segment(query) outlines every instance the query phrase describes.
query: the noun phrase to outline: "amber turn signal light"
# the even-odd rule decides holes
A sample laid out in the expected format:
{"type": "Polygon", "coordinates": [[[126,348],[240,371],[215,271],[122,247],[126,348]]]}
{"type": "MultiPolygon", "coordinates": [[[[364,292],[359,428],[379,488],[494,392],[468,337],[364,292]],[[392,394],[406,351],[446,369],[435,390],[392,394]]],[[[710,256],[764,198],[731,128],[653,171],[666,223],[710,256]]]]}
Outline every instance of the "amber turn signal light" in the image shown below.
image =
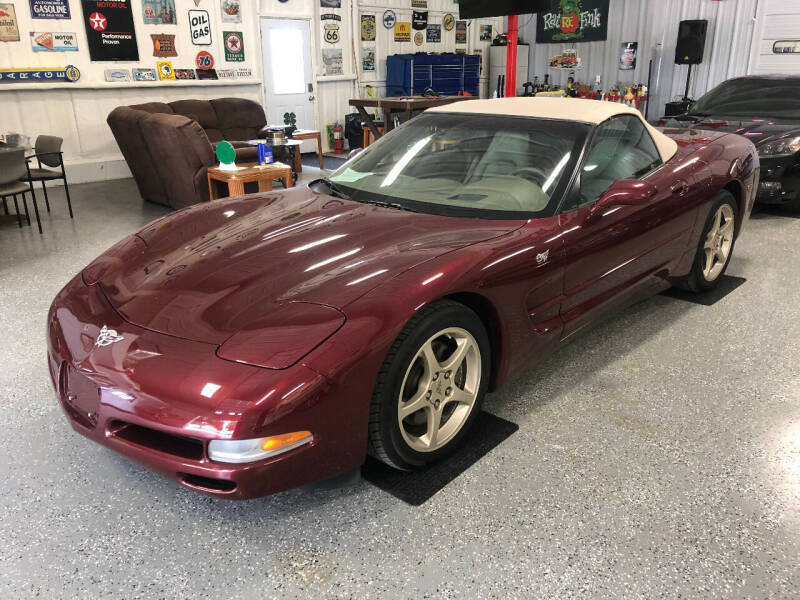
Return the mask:
{"type": "Polygon", "coordinates": [[[310,431],[298,431],[290,433],[263,438],[261,446],[263,450],[273,452],[277,450],[284,449],[288,446],[293,446],[301,442],[310,441],[312,435],[310,431]]]}
{"type": "Polygon", "coordinates": [[[311,442],[313,438],[312,432],[305,430],[261,438],[238,440],[211,440],[208,445],[209,458],[213,461],[227,463],[246,463],[261,460],[275,456],[311,442]]]}

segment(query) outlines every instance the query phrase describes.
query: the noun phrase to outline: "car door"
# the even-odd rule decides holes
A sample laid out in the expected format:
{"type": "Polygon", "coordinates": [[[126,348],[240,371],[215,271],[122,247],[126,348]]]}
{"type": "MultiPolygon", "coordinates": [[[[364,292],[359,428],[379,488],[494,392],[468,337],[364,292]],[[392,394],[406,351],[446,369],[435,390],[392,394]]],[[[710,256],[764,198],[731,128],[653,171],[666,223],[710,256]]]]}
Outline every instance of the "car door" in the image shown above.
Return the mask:
{"type": "Polygon", "coordinates": [[[563,211],[559,218],[563,233],[565,268],[564,291],[561,313],[564,324],[562,339],[570,336],[627,300],[638,291],[650,286],[654,289],[665,286],[664,279],[671,263],[677,260],[685,249],[687,232],[692,220],[683,212],[681,197],[690,191],[692,174],[670,174],[662,161],[650,134],[640,119],[632,114],[614,117],[597,126],[586,153],[573,194],[574,203],[563,211]],[[644,179],[655,186],[656,194],[643,205],[611,207],[604,211],[593,211],[593,206],[614,182],[622,179],[644,179]]]}

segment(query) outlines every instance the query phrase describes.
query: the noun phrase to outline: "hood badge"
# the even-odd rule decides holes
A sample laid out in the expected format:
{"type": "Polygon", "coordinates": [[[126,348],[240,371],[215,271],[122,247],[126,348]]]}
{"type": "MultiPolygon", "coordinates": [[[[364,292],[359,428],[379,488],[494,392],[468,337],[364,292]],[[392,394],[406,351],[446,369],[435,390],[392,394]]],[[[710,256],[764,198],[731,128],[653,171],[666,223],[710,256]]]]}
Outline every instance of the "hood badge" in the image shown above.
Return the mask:
{"type": "Polygon", "coordinates": [[[542,265],[547,262],[549,254],[549,249],[544,252],[536,254],[536,260],[538,265],[542,265]]]}
{"type": "Polygon", "coordinates": [[[116,342],[122,341],[125,338],[121,335],[119,335],[117,331],[113,329],[109,329],[106,325],[103,325],[96,339],[95,344],[95,348],[108,346],[116,342]]]}

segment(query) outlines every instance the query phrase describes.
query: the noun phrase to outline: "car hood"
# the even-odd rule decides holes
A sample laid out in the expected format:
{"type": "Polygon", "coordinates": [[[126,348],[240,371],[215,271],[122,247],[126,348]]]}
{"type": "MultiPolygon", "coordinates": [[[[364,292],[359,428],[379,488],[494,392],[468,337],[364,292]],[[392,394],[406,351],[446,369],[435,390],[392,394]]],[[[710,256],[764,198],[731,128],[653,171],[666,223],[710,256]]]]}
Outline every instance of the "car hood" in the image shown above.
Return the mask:
{"type": "Polygon", "coordinates": [[[735,117],[719,116],[693,117],[686,115],[684,116],[661,119],[665,127],[680,129],[700,129],[739,134],[746,137],[758,147],[791,132],[800,132],[800,122],[783,120],[767,119],[758,119],[735,117]]]}
{"type": "Polygon", "coordinates": [[[525,222],[458,218],[417,213],[338,199],[301,187],[278,193],[248,196],[193,206],[158,220],[127,241],[119,244],[88,266],[83,275],[88,284],[98,283],[113,306],[127,321],[154,331],[198,341],[220,343],[251,323],[268,321],[288,303],[300,302],[321,304],[340,309],[381,283],[406,270],[449,251],[511,232],[525,222]]]}

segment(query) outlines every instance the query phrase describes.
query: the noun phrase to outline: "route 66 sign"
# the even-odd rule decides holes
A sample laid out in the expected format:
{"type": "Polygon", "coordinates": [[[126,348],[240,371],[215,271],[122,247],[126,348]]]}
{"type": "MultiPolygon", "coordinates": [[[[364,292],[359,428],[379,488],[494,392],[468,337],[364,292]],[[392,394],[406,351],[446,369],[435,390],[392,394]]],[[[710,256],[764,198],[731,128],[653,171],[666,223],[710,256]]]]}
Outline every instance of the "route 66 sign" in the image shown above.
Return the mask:
{"type": "Polygon", "coordinates": [[[329,43],[334,44],[340,41],[340,37],[339,30],[340,27],[338,23],[326,23],[324,26],[325,33],[324,34],[325,41],[329,43]]]}

